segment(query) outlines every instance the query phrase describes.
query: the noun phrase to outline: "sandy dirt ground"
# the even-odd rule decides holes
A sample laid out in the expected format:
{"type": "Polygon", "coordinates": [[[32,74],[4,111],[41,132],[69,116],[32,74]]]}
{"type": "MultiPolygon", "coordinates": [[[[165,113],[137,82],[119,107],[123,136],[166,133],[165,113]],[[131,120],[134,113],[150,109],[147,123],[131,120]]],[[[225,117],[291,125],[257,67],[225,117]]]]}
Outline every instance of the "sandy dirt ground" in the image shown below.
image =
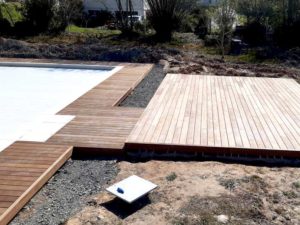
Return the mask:
{"type": "Polygon", "coordinates": [[[300,224],[300,168],[294,167],[262,167],[239,164],[233,164],[217,162],[182,162],[160,161],[151,161],[140,163],[132,163],[123,161],[118,163],[120,171],[114,182],[119,181],[133,174],[138,175],[155,183],[160,186],[146,197],[132,205],[122,202],[104,191],[91,197],[88,205],[67,221],[65,225],[128,224],[134,225],[147,224],[163,225],[168,224],[178,225],[185,224],[213,225],[218,224],[288,224],[295,225],[300,224]]]}

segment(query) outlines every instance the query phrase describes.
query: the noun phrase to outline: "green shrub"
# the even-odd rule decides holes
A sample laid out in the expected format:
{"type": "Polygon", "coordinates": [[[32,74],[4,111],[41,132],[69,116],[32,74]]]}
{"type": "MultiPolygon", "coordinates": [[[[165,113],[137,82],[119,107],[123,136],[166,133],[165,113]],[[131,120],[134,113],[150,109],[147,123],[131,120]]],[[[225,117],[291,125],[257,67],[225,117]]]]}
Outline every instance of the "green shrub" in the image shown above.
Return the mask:
{"type": "Polygon", "coordinates": [[[173,172],[169,174],[166,178],[167,181],[174,181],[177,177],[177,176],[175,172],[173,172]]]}
{"type": "Polygon", "coordinates": [[[48,1],[42,0],[25,0],[24,5],[24,16],[27,22],[32,25],[33,31],[33,33],[40,33],[48,31],[50,27],[51,21],[53,18],[55,14],[56,0],[46,0],[48,1]]]}
{"type": "Polygon", "coordinates": [[[156,36],[158,40],[163,41],[170,41],[172,37],[172,33],[179,28],[181,23],[195,5],[195,0],[148,0],[149,8],[150,8],[149,12],[148,19],[153,28],[156,32],[156,36]]]}
{"type": "Polygon", "coordinates": [[[0,3],[0,19],[6,20],[11,24],[9,25],[14,26],[15,23],[20,21],[23,19],[22,12],[22,4],[15,2],[9,2],[7,3],[0,3]]]}

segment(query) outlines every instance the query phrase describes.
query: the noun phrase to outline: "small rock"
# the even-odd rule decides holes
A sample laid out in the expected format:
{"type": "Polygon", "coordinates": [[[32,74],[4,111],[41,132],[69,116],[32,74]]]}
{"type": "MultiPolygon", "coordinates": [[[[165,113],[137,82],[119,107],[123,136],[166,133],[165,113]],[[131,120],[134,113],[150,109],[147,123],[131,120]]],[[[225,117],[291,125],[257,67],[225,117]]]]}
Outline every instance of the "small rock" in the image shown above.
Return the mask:
{"type": "Polygon", "coordinates": [[[163,59],[159,61],[159,64],[163,66],[163,69],[164,73],[167,73],[170,68],[170,64],[167,60],[163,60],[163,59]]]}
{"type": "Polygon", "coordinates": [[[229,221],[229,217],[226,215],[218,215],[217,217],[217,221],[221,223],[225,224],[229,221]]]}
{"type": "Polygon", "coordinates": [[[5,44],[6,40],[4,38],[0,37],[0,45],[1,45],[5,44]]]}
{"type": "Polygon", "coordinates": [[[206,66],[202,66],[203,71],[207,73],[209,72],[208,68],[206,66]]]}
{"type": "Polygon", "coordinates": [[[173,67],[169,69],[168,73],[175,73],[173,74],[179,73],[179,72],[181,68],[179,67],[173,67]]]}

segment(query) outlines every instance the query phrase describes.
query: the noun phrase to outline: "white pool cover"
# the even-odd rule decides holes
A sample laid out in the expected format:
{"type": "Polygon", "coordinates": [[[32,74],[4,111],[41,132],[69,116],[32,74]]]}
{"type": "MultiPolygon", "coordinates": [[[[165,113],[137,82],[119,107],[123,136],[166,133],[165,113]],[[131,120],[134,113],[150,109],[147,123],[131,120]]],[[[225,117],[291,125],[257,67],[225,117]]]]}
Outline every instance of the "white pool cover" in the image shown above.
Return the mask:
{"type": "Polygon", "coordinates": [[[32,141],[37,141],[44,142],[60,129],[67,123],[75,117],[71,116],[60,116],[55,114],[64,108],[69,104],[100,83],[116,72],[119,68],[114,68],[97,69],[93,67],[90,70],[88,67],[72,69],[68,67],[58,68],[48,68],[30,67],[26,66],[22,67],[0,66],[0,151],[1,151],[17,140],[32,141]]]}

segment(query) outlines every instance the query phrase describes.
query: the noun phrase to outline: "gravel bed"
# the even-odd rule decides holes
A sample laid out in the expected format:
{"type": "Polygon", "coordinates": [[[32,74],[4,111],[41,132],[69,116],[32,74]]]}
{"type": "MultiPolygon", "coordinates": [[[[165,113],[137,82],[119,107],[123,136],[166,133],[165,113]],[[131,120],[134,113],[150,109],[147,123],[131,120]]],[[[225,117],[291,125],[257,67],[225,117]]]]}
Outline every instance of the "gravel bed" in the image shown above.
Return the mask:
{"type": "MultiPolygon", "coordinates": [[[[23,209],[9,225],[57,225],[62,224],[69,218],[85,206],[88,205],[89,200],[89,196],[98,193],[103,190],[103,186],[107,184],[110,180],[114,179],[118,172],[116,161],[110,160],[94,159],[96,160],[70,160],[64,165],[23,209]]],[[[121,104],[121,106],[132,107],[138,107],[145,108],[148,104],[160,84],[164,78],[163,66],[159,65],[155,65],[148,75],[121,104]]]]}
{"type": "Polygon", "coordinates": [[[11,223],[11,225],[58,225],[64,223],[69,218],[89,203],[89,196],[100,192],[103,188],[110,180],[114,179],[118,172],[116,161],[112,160],[69,160],[50,180],[38,193],[24,208],[11,223]]]}
{"type": "Polygon", "coordinates": [[[135,89],[119,106],[134,107],[146,108],[146,107],[156,91],[158,87],[164,78],[165,76],[162,65],[157,64],[154,67],[150,72],[145,78],[135,89]]]}

